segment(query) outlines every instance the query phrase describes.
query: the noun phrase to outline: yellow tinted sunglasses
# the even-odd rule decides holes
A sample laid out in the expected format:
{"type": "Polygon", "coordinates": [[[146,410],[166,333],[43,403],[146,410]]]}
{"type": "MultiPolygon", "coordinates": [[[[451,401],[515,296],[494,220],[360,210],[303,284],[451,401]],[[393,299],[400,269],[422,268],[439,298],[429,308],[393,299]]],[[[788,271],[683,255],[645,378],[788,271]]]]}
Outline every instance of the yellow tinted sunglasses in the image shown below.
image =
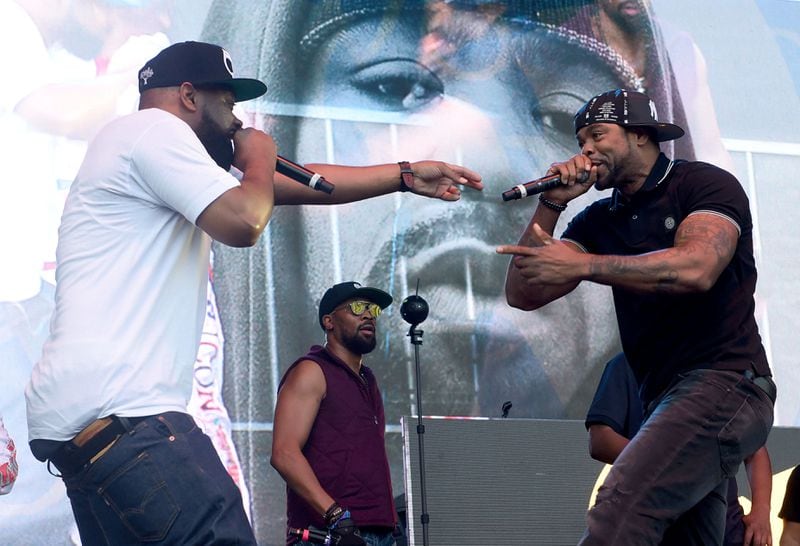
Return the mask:
{"type": "Polygon", "coordinates": [[[373,317],[376,318],[381,314],[382,310],[379,305],[371,302],[360,300],[356,300],[345,304],[355,316],[359,316],[368,310],[373,317]]]}

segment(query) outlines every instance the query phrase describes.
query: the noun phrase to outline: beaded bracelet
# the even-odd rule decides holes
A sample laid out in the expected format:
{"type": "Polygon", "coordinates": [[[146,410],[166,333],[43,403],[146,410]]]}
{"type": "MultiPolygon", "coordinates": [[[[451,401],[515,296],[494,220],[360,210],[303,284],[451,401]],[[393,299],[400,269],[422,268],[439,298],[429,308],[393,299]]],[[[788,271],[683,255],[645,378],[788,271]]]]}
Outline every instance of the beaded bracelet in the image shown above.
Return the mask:
{"type": "Polygon", "coordinates": [[[538,199],[541,204],[550,209],[557,212],[562,212],[567,209],[567,204],[559,204],[554,202],[547,199],[541,194],[540,194],[538,199]]]}

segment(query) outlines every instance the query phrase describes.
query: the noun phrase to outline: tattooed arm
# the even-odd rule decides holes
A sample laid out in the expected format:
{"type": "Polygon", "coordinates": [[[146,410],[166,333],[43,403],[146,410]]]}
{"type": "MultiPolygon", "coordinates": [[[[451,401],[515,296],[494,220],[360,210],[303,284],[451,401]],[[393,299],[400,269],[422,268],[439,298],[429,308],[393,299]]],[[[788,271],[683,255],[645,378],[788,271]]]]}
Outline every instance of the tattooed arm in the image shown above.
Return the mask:
{"type": "Polygon", "coordinates": [[[732,259],[736,249],[738,237],[737,227],[728,219],[712,213],[699,212],[688,216],[677,229],[674,247],[637,256],[605,256],[589,255],[589,271],[585,279],[604,284],[621,287],[640,292],[690,293],[707,291],[715,284],[719,276],[732,259]]]}
{"type": "Polygon", "coordinates": [[[600,255],[578,252],[574,245],[554,239],[537,225],[533,226],[531,235],[539,246],[504,246],[497,249],[499,253],[515,255],[512,266],[518,268],[515,273],[518,291],[527,295],[527,300],[514,307],[535,309],[560,297],[551,287],[570,285],[585,280],[645,293],[687,293],[708,291],[733,257],[737,245],[738,229],[730,220],[717,214],[698,212],[686,217],[677,229],[674,247],[634,256],[600,255]]]}
{"type": "MultiPolygon", "coordinates": [[[[537,265],[535,257],[529,257],[512,249],[541,247],[545,244],[538,232],[544,232],[548,237],[553,234],[560,212],[539,204],[529,224],[516,245],[498,246],[497,253],[514,255],[507,268],[505,287],[506,300],[510,306],[525,310],[532,310],[557,299],[567,294],[577,287],[579,280],[573,280],[560,284],[551,283],[546,286],[540,284],[530,285],[526,277],[531,271],[535,271],[537,265]]],[[[565,242],[575,253],[580,254],[580,248],[572,243],[565,242]]]]}

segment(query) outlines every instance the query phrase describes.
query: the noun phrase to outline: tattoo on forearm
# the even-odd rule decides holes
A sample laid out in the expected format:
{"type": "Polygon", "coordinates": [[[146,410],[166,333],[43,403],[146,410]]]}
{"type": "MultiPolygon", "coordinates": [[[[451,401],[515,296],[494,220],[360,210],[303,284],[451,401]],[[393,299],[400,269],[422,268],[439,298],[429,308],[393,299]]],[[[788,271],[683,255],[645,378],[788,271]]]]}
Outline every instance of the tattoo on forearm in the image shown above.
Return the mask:
{"type": "Polygon", "coordinates": [[[623,277],[640,275],[644,277],[657,277],[655,288],[657,292],[666,293],[674,292],[678,281],[678,271],[665,261],[643,264],[624,256],[608,256],[593,258],[590,263],[590,271],[592,275],[602,278],[606,276],[623,277]]]}
{"type": "Polygon", "coordinates": [[[660,293],[671,293],[675,292],[676,285],[678,281],[678,272],[674,269],[667,269],[663,271],[663,277],[659,277],[656,287],[656,291],[660,293]]]}

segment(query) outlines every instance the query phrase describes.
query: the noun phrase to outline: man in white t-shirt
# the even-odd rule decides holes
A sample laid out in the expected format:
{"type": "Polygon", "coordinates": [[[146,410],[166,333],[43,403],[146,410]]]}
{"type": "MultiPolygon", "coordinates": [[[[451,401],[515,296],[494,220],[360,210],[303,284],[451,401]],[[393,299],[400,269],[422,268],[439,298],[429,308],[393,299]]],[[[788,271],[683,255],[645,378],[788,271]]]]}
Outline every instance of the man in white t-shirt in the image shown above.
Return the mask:
{"type": "Polygon", "coordinates": [[[268,223],[274,204],[351,201],[406,188],[423,195],[454,201],[461,195],[456,183],[481,188],[480,176],[462,167],[433,161],[403,164],[404,178],[397,164],[357,168],[320,165],[318,171],[338,187],[331,197],[275,174],[276,148],[272,138],[257,129],[245,129],[233,113],[234,102],[257,98],[267,90],[260,80],[234,78],[231,57],[218,45],[187,41],[165,48],[139,70],[140,111],[109,123],[92,142],[68,196],[59,232],[56,306],[49,335],[26,390],[30,446],[37,459],[51,462],[64,480],[84,546],[159,541],[182,544],[219,543],[256,544],[239,493],[209,441],[186,411],[206,304],[207,269],[212,238],[229,246],[252,246],[268,223]],[[222,167],[229,162],[241,172],[240,180],[222,167]]]}

